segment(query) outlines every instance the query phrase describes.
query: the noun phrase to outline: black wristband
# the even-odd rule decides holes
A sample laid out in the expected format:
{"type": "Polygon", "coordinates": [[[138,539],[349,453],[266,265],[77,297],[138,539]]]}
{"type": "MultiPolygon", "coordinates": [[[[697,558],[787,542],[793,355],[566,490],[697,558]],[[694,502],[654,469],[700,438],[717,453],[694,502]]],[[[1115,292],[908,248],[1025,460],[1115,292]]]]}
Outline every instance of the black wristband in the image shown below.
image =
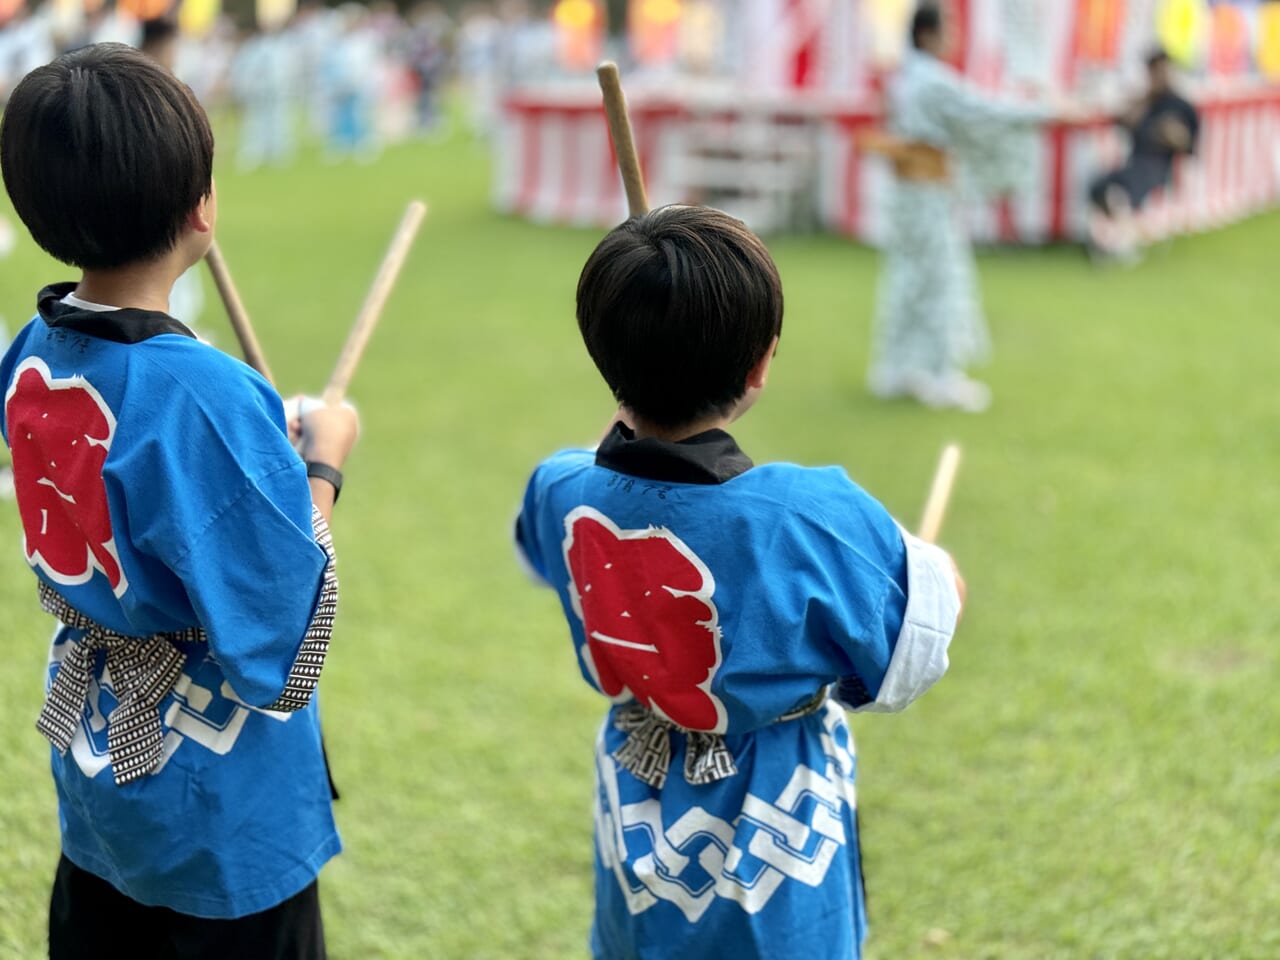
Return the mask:
{"type": "Polygon", "coordinates": [[[336,504],[341,492],[343,484],[343,475],[341,471],[326,463],[315,461],[307,461],[306,466],[307,477],[320,479],[332,485],[334,489],[334,503],[336,504]]]}

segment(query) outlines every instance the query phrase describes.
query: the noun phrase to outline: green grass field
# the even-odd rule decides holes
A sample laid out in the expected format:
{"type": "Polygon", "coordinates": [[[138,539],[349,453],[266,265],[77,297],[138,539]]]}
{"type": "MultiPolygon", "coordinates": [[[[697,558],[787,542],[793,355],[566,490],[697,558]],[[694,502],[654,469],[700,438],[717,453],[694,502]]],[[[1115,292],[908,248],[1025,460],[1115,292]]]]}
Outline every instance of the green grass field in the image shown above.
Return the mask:
{"type": "MultiPolygon", "coordinates": [[[[870,958],[1121,959],[1280,958],[1280,600],[1274,586],[1280,519],[1280,404],[1275,261],[1280,215],[1185,240],[1133,271],[1094,272],[1076,250],[1014,251],[983,257],[982,273],[998,354],[989,376],[997,402],[980,418],[871,401],[861,389],[877,256],[839,238],[774,240],[788,299],[784,339],[768,392],[737,432],[754,458],[841,464],[907,523],[915,523],[941,443],[959,439],[967,454],[945,536],[968,577],[971,603],[943,683],[904,715],[856,719],[861,754],[859,790],[872,918],[870,958]]],[[[322,876],[332,957],[467,960],[583,957],[591,904],[591,746],[604,703],[580,681],[553,594],[530,587],[515,564],[508,532],[528,470],[556,447],[593,440],[611,408],[573,323],[573,286],[599,231],[537,228],[488,211],[488,158],[481,144],[458,140],[391,149],[375,167],[325,166],[309,158],[293,171],[235,175],[226,149],[219,166],[220,239],[283,390],[320,389],[407,199],[423,195],[433,210],[354,387],[366,427],[335,520],[344,602],[323,688],[329,750],[343,794],[337,813],[347,850],[322,876]]],[[[14,507],[0,508],[0,958],[41,956],[47,891],[57,855],[57,824],[45,742],[34,730],[50,623],[37,609],[14,507]]],[[[69,275],[25,242],[0,268],[0,311],[14,329],[30,315],[39,286],[69,275]]],[[[211,289],[201,326],[229,350],[235,345],[211,289]]]]}

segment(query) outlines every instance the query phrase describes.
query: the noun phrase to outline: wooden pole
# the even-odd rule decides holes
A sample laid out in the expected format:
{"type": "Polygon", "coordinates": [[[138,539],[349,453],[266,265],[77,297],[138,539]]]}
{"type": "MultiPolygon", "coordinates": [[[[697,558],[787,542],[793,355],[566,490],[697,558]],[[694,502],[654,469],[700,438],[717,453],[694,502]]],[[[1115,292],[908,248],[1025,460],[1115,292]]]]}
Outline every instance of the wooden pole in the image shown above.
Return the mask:
{"type": "Polygon", "coordinates": [[[353,326],[322,396],[326,404],[335,405],[342,402],[357,367],[408,254],[426,213],[426,205],[416,200],[409,204],[394,236],[360,312],[353,326]]]}
{"type": "Polygon", "coordinates": [[[943,524],[961,459],[961,448],[956,444],[949,444],[943,450],[938,463],[919,529],[919,538],[930,543],[936,542],[943,524]]]}
{"type": "Polygon", "coordinates": [[[596,72],[604,101],[604,106],[616,155],[626,194],[630,217],[638,217],[648,212],[649,206],[643,178],[617,65],[609,60],[599,65],[596,72]]]}
{"type": "Polygon", "coordinates": [[[246,362],[274,386],[274,381],[267,361],[258,341],[247,313],[234,284],[228,267],[215,240],[206,255],[205,259],[225,308],[246,362]]]}

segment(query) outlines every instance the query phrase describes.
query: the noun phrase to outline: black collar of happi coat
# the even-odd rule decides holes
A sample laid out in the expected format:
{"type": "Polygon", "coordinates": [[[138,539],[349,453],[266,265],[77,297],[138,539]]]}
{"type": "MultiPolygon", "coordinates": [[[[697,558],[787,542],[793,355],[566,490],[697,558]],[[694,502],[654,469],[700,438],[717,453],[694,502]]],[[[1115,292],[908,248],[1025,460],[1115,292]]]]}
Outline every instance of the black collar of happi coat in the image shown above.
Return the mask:
{"type": "Polygon", "coordinates": [[[637,439],[631,429],[618,421],[597,449],[596,464],[605,468],[640,478],[664,482],[713,485],[728,481],[752,468],[753,462],[739,447],[731,435],[720,429],[709,430],[675,442],[646,437],[637,439]]]}
{"type": "Polygon", "coordinates": [[[175,334],[195,339],[195,334],[181,322],[163,312],[126,308],[104,311],[93,311],[62,302],[63,298],[74,291],[77,285],[74,281],[50,284],[40,291],[37,304],[39,315],[49,327],[65,329],[111,341],[128,344],[137,343],[162,334],[175,334]]]}

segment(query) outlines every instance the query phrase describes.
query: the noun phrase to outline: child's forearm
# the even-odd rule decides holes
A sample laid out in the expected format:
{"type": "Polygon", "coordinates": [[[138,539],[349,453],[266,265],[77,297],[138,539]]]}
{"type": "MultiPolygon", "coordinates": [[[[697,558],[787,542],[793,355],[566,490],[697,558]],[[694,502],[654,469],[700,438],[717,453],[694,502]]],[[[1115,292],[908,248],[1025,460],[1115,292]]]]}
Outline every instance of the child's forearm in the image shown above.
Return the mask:
{"type": "Polygon", "coordinates": [[[310,477],[309,482],[312,501],[327,523],[331,523],[333,507],[336,500],[336,488],[326,480],[314,477],[310,477]]]}
{"type": "Polygon", "coordinates": [[[359,420],[353,407],[345,403],[339,405],[320,405],[301,418],[301,455],[307,464],[308,479],[313,503],[327,523],[331,521],[333,506],[337,499],[342,482],[341,469],[359,434],[359,420]]]}

